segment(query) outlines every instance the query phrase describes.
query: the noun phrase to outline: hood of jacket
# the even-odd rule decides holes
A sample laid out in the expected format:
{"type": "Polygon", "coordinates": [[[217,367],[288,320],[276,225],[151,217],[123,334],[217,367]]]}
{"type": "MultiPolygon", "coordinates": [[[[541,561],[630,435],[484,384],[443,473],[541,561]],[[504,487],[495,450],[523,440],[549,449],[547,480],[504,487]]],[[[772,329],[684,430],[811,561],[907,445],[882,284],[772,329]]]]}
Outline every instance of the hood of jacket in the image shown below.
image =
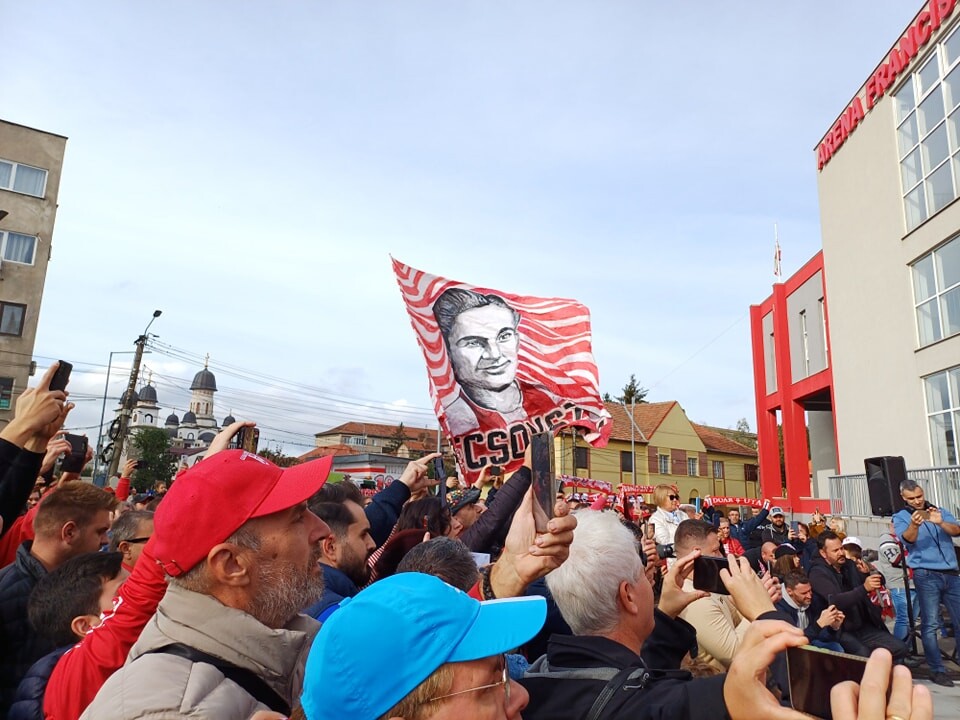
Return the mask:
{"type": "Polygon", "coordinates": [[[304,667],[311,644],[320,626],[318,622],[304,615],[297,615],[282,629],[269,628],[245,612],[225,606],[211,596],[192,592],[175,585],[170,585],[154,616],[146,626],[136,644],[132,647],[127,661],[128,665],[140,656],[173,643],[181,643],[223,659],[240,667],[252,670],[284,698],[296,698],[302,688],[304,667]]]}

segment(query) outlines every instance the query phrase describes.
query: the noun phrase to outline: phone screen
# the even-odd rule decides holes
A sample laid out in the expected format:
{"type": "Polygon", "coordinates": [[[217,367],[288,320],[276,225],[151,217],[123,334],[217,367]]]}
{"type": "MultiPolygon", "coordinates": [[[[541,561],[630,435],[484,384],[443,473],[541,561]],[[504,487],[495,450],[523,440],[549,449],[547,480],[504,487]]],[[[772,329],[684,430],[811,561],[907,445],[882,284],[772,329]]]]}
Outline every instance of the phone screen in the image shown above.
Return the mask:
{"type": "Polygon", "coordinates": [[[799,529],[799,525],[798,521],[791,521],[790,527],[791,529],[794,533],[798,533],[799,529]]]}
{"type": "Polygon", "coordinates": [[[729,569],[729,562],[726,558],[707,556],[701,556],[694,559],[693,570],[693,584],[696,589],[719,594],[730,594],[723,584],[720,575],[720,569],[729,569]]]}
{"type": "Polygon", "coordinates": [[[860,684],[866,664],[866,658],[827,650],[808,645],[786,649],[787,665],[792,707],[798,711],[827,720],[833,720],[830,704],[830,691],[835,684],[850,680],[860,684]]]}
{"type": "Polygon", "coordinates": [[[535,513],[536,526],[537,532],[546,532],[546,521],[554,516],[554,506],[557,489],[557,485],[554,470],[554,452],[553,437],[551,433],[541,433],[533,436],[531,443],[531,458],[532,480],[534,491],[534,496],[543,513],[535,513]]]}

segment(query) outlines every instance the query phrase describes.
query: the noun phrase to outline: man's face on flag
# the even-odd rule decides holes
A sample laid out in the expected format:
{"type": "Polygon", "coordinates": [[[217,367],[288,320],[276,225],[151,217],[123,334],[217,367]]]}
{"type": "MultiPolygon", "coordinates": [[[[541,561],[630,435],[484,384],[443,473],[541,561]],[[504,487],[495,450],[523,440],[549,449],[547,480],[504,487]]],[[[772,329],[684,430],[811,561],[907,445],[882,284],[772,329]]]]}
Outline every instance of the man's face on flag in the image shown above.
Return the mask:
{"type": "Polygon", "coordinates": [[[455,376],[460,385],[494,391],[503,390],[514,382],[517,369],[519,338],[515,325],[514,313],[508,308],[493,304],[463,311],[456,318],[447,337],[449,353],[455,376]]]}

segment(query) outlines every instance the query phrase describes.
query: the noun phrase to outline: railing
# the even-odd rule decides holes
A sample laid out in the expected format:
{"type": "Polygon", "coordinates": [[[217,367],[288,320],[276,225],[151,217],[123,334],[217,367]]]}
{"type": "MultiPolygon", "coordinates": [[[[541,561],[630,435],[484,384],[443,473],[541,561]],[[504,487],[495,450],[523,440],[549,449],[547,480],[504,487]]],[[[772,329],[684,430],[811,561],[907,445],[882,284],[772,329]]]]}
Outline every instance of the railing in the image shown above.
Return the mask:
{"type": "MultiPolygon", "coordinates": [[[[956,516],[960,515],[960,466],[918,469],[907,471],[907,477],[921,485],[928,501],[949,511],[956,516]]],[[[832,476],[828,478],[831,513],[835,515],[869,517],[873,515],[867,485],[866,474],[832,476]]]]}

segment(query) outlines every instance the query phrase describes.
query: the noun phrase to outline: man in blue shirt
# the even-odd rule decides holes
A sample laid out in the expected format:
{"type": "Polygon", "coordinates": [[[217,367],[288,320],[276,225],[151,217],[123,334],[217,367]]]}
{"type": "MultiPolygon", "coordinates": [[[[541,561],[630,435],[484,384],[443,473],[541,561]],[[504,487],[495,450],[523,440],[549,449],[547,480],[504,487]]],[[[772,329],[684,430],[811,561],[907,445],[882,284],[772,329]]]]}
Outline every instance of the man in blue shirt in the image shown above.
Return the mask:
{"type": "Polygon", "coordinates": [[[951,688],[954,684],[946,674],[937,639],[939,616],[939,606],[941,602],[948,607],[954,627],[956,637],[960,637],[960,572],[952,538],[960,534],[960,526],[952,514],[927,502],[922,488],[913,480],[905,480],[900,485],[900,493],[907,506],[894,515],[893,522],[896,534],[907,547],[907,565],[914,570],[914,582],[919,599],[921,618],[921,635],[925,658],[931,672],[931,682],[951,688]]]}

